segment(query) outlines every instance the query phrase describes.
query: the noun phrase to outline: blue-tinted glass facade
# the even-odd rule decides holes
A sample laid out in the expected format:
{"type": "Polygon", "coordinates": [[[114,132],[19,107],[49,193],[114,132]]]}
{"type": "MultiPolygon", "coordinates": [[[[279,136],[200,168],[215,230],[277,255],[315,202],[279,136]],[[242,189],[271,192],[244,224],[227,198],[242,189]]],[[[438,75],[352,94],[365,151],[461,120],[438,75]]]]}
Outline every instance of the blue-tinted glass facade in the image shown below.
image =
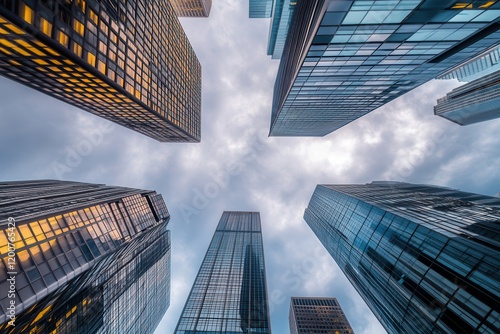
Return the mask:
{"type": "Polygon", "coordinates": [[[336,298],[312,297],[291,297],[289,319],[290,334],[355,334],[349,322],[336,298]]]}
{"type": "Polygon", "coordinates": [[[293,0],[276,0],[271,21],[269,37],[268,48],[268,55],[272,55],[272,59],[280,59],[283,51],[288,33],[289,28],[293,14],[294,9],[297,1],[293,0]]]}
{"type": "Polygon", "coordinates": [[[395,0],[381,1],[339,0],[298,1],[281,60],[275,85],[270,134],[274,136],[323,136],[343,126],[422,84],[451,68],[456,66],[499,43],[500,37],[499,26],[500,2],[484,1],[473,1],[468,4],[430,0],[395,0]]]}
{"type": "Polygon", "coordinates": [[[249,0],[249,18],[267,18],[271,17],[272,14],[273,0],[249,0]]]}
{"type": "Polygon", "coordinates": [[[500,69],[498,71],[475,80],[455,89],[442,98],[438,99],[438,103],[434,108],[434,113],[460,125],[467,125],[490,120],[495,119],[500,117],[500,69]]]}
{"type": "Polygon", "coordinates": [[[0,199],[3,203],[0,213],[0,253],[2,265],[0,269],[0,291],[8,291],[7,277],[11,275],[9,250],[15,249],[15,296],[16,316],[15,327],[9,325],[9,314],[8,306],[12,300],[7,294],[0,295],[0,332],[5,333],[122,333],[130,332],[152,333],[168,307],[170,297],[170,235],[166,228],[170,216],[161,196],[152,191],[81,183],[46,180],[42,181],[0,182],[0,199]],[[14,218],[16,222],[14,243],[9,239],[8,217],[14,218]]]}
{"type": "Polygon", "coordinates": [[[209,334],[216,333],[271,333],[266,283],[262,236],[259,212],[224,212],[221,218],[197,276],[174,333],[178,334],[201,333],[209,334]]]}
{"type": "Polygon", "coordinates": [[[374,182],[364,185],[318,185],[305,212],[304,218],[308,224],[385,328],[390,333],[497,333],[500,322],[500,199],[441,187],[391,182],[374,182]]]}

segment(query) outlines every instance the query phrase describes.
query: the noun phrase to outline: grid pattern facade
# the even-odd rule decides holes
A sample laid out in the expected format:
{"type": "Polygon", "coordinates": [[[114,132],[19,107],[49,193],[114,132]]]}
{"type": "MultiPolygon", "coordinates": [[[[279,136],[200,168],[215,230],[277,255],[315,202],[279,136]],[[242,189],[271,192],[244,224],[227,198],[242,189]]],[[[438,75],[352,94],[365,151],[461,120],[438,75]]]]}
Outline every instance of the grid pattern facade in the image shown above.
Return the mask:
{"type": "Polygon", "coordinates": [[[280,59],[282,55],[286,40],[294,9],[297,1],[293,0],[276,0],[272,18],[271,22],[268,46],[268,55],[271,55],[272,59],[280,59]]]}
{"type": "Polygon", "coordinates": [[[347,124],[435,77],[445,71],[472,58],[499,43],[500,37],[500,2],[490,1],[472,1],[465,5],[460,2],[425,0],[397,0],[379,1],[349,0],[298,1],[280,64],[274,91],[270,136],[323,136],[347,124]]]}
{"type": "Polygon", "coordinates": [[[199,333],[213,334],[218,333],[271,333],[268,304],[261,227],[259,213],[251,212],[224,212],[221,218],[197,276],[174,333],[178,334],[199,333]]]}
{"type": "MultiPolygon", "coordinates": [[[[14,247],[16,252],[15,261],[16,292],[15,297],[17,314],[26,322],[18,325],[13,329],[25,333],[32,322],[38,327],[39,313],[33,311],[41,303],[51,299],[53,294],[83,288],[75,280],[95,268],[101,268],[109,257],[147,232],[160,226],[164,229],[170,217],[165,205],[158,205],[161,200],[155,192],[150,191],[71,182],[45,180],[40,181],[0,182],[0,256],[2,265],[0,271],[0,290],[8,291],[7,281],[9,264],[8,253],[10,249],[7,218],[12,217],[16,222],[14,247]],[[157,204],[157,208],[152,205],[152,197],[157,204]]],[[[0,324],[7,321],[7,308],[10,301],[7,294],[0,297],[0,324]]],[[[3,329],[10,329],[6,322],[3,329]]],[[[132,253],[135,248],[128,248],[132,253]]]]}
{"type": "Polygon", "coordinates": [[[0,74],[99,116],[160,141],[183,142],[196,142],[200,140],[201,94],[201,66],[169,2],[136,0],[98,1],[77,0],[73,1],[56,0],[52,1],[0,0],[0,74]]]}
{"type": "Polygon", "coordinates": [[[171,0],[170,2],[174,10],[179,17],[208,17],[211,9],[212,0],[171,0]]]}
{"type": "Polygon", "coordinates": [[[500,199],[441,187],[392,182],[374,182],[364,185],[318,185],[305,212],[304,218],[308,224],[385,328],[390,333],[497,333],[500,322],[500,199]]]}
{"type": "Polygon", "coordinates": [[[461,125],[466,125],[491,120],[500,117],[500,70],[473,81],[455,89],[444,97],[438,100],[438,104],[434,108],[435,114],[461,125]]]}
{"type": "Polygon", "coordinates": [[[337,300],[334,298],[300,297],[292,297],[291,300],[289,318],[290,334],[352,334],[354,333],[344,313],[337,300]]]}
{"type": "Polygon", "coordinates": [[[491,73],[500,70],[500,46],[496,46],[491,49],[451,70],[437,77],[437,79],[458,79],[459,81],[466,82],[474,80],[491,73]]]}
{"type": "Polygon", "coordinates": [[[249,17],[252,18],[267,18],[271,17],[272,13],[273,1],[275,0],[249,0],[249,17]]]}

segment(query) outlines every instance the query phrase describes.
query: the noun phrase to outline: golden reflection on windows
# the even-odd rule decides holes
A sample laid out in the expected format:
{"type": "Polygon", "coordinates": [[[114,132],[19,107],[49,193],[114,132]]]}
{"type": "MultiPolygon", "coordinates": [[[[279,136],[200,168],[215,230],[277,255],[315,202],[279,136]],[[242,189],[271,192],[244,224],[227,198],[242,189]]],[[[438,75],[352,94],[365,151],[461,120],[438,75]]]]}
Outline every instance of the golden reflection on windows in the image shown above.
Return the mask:
{"type": "Polygon", "coordinates": [[[52,33],[52,24],[44,18],[42,16],[40,19],[40,30],[46,35],[50,37],[52,33]]]}
{"type": "Polygon", "coordinates": [[[75,42],[73,42],[73,51],[78,57],[82,57],[82,50],[83,52],[82,46],[75,42]]]}
{"type": "Polygon", "coordinates": [[[62,31],[58,31],[58,42],[63,45],[63,46],[68,47],[69,44],[69,40],[68,35],[67,35],[63,32],[62,31]]]}
{"type": "Polygon", "coordinates": [[[34,12],[32,9],[22,2],[20,2],[19,5],[19,9],[20,17],[25,21],[30,24],[33,24],[34,20],[34,12]]]}
{"type": "Polygon", "coordinates": [[[75,19],[73,20],[74,24],[74,27],[73,27],[76,32],[82,36],[84,35],[85,28],[83,23],[75,19]]]}

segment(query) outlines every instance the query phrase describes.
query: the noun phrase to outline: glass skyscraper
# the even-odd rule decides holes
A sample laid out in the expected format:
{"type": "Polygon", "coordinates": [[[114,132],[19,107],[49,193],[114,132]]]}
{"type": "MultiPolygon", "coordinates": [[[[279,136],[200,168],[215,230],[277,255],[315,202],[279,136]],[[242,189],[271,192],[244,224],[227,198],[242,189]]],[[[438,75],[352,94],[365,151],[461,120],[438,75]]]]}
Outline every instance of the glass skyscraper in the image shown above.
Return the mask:
{"type": "Polygon", "coordinates": [[[355,334],[336,298],[312,297],[291,297],[289,317],[290,334],[355,334]]]}
{"type": "Polygon", "coordinates": [[[385,328],[390,333],[497,333],[500,322],[500,199],[442,187],[394,182],[373,182],[365,185],[318,185],[304,214],[305,220],[385,328]]]}
{"type": "Polygon", "coordinates": [[[273,5],[274,0],[249,0],[249,17],[252,18],[267,18],[271,17],[272,13],[273,5]]]}
{"type": "Polygon", "coordinates": [[[52,1],[40,0],[0,0],[0,74],[101,117],[163,142],[200,142],[201,94],[201,66],[169,1],[120,0],[116,1],[56,0],[52,1]]]}
{"type": "Polygon", "coordinates": [[[293,0],[276,0],[271,21],[268,46],[268,55],[272,55],[272,59],[280,59],[284,48],[289,29],[290,24],[293,14],[294,9],[297,1],[293,0]]]}
{"type": "Polygon", "coordinates": [[[174,333],[179,334],[204,333],[208,334],[219,333],[233,334],[240,333],[271,333],[268,303],[260,216],[258,212],[224,212],[220,220],[184,308],[174,333]]]}
{"type": "Polygon", "coordinates": [[[152,333],[170,304],[170,233],[166,229],[170,216],[161,195],[151,191],[72,182],[44,180],[40,181],[0,182],[0,253],[2,265],[0,269],[0,291],[9,291],[8,277],[15,276],[15,296],[0,295],[0,332],[5,333],[152,333]],[[11,312],[8,307],[15,301],[15,327],[9,325],[11,312]],[[15,220],[15,240],[10,240],[8,221],[15,220]],[[14,261],[10,260],[13,251],[15,255],[14,261]]]}
{"type": "Polygon", "coordinates": [[[498,44],[500,40],[500,1],[471,1],[399,0],[377,1],[353,0],[313,0],[297,2],[279,68],[274,90],[270,136],[323,136],[347,124],[441,74],[498,44]]]}
{"type": "Polygon", "coordinates": [[[493,73],[480,78],[454,89],[444,97],[439,99],[437,104],[434,108],[434,114],[440,116],[460,125],[466,125],[495,119],[500,117],[500,69],[493,73]]]}
{"type": "Polygon", "coordinates": [[[211,9],[212,0],[169,0],[174,9],[176,13],[180,17],[208,17],[211,9]]]}

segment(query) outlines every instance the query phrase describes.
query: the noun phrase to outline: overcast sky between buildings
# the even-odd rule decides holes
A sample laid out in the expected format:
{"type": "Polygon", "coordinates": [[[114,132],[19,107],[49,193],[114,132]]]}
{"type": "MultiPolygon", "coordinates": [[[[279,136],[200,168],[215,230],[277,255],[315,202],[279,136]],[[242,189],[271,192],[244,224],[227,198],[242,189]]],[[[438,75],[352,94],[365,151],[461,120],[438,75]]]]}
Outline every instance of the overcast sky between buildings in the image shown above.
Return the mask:
{"type": "Polygon", "coordinates": [[[274,334],[288,333],[288,312],[290,296],[323,296],[338,298],[356,334],[386,333],[382,327],[303,220],[303,213],[317,184],[366,183],[375,180],[391,180],[440,185],[493,196],[500,191],[500,119],[463,128],[432,114],[435,100],[459,84],[452,81],[432,81],[324,138],[268,138],[274,80],[279,63],[266,55],[269,19],[248,19],[248,1],[214,0],[209,19],[181,19],[181,21],[203,67],[202,142],[198,144],[172,144],[159,142],[104,120],[7,79],[0,78],[0,169],[3,180],[60,179],[155,190],[162,194],[171,214],[169,228],[172,232],[172,261],[171,304],[155,333],[169,334],[173,331],[223,210],[260,211],[262,224],[272,328],[274,334]],[[89,136],[93,139],[92,147],[69,165],[66,160],[69,152],[83,147],[89,136]]]}

